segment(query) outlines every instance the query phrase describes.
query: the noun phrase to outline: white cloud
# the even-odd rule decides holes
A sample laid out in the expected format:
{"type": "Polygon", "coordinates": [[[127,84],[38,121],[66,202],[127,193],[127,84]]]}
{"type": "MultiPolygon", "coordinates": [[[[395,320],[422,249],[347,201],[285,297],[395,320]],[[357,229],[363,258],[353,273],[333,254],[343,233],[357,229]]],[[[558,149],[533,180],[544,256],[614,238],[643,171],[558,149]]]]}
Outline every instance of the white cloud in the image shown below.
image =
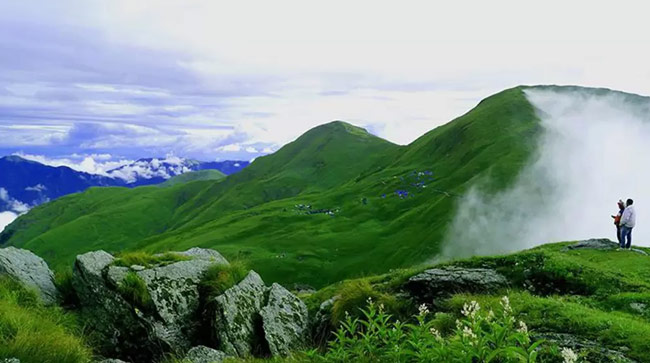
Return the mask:
{"type": "Polygon", "coordinates": [[[26,191],[31,191],[42,192],[46,190],[48,188],[41,184],[37,184],[37,185],[25,188],[26,191]]]}
{"type": "Polygon", "coordinates": [[[2,232],[6,226],[10,224],[12,222],[17,218],[17,214],[7,211],[3,211],[5,212],[0,212],[0,232],[2,232]]]}
{"type": "Polygon", "coordinates": [[[25,159],[35,161],[47,165],[56,167],[61,166],[66,166],[74,170],[94,174],[108,176],[108,171],[133,162],[133,160],[121,159],[112,160],[113,155],[107,154],[91,154],[87,155],[81,154],[73,154],[68,157],[60,158],[54,158],[43,155],[28,154],[20,152],[12,153],[25,159]]]}
{"type": "Polygon", "coordinates": [[[26,204],[22,202],[11,197],[6,189],[0,187],[0,200],[4,201],[7,205],[9,210],[18,213],[23,213],[29,211],[30,207],[26,204]]]}

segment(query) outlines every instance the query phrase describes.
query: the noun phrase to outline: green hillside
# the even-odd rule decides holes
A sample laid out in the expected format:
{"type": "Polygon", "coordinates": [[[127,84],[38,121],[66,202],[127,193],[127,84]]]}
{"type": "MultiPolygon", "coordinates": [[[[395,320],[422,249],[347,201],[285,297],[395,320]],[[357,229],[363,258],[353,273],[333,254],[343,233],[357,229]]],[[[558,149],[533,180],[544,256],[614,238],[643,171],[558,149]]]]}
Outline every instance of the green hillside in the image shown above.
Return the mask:
{"type": "Polygon", "coordinates": [[[158,186],[166,187],[189,182],[203,180],[217,180],[225,178],[227,176],[219,170],[206,169],[197,171],[184,173],[173,177],[162,183],[158,186]]]}
{"type": "Polygon", "coordinates": [[[215,248],[231,259],[244,259],[267,280],[288,283],[297,282],[320,286],[342,279],[420,263],[437,252],[460,195],[476,182],[485,182],[485,188],[506,188],[535,149],[535,141],[541,130],[533,108],[526,99],[520,86],[489,97],[463,116],[426,134],[408,146],[397,146],[343,122],[334,122],[314,128],[273,154],[256,159],[249,167],[220,181],[200,181],[163,188],[147,187],[130,190],[118,188],[92,189],[80,194],[68,196],[36,208],[10,225],[0,237],[0,243],[27,248],[42,256],[58,270],[69,264],[76,254],[100,248],[113,252],[142,249],[152,251],[177,250],[192,246],[215,248]]]}

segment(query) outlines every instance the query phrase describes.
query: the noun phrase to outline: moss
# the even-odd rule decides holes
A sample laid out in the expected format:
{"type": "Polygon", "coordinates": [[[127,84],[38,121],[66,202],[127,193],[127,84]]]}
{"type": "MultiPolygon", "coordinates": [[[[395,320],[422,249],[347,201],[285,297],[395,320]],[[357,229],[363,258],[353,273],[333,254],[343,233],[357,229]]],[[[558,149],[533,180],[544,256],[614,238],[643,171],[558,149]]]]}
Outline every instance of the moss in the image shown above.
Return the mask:
{"type": "Polygon", "coordinates": [[[155,255],[145,252],[138,251],[136,252],[131,252],[120,254],[113,263],[113,265],[118,266],[129,267],[133,265],[140,265],[148,268],[153,266],[166,265],[181,261],[189,260],[192,258],[178,253],[170,252],[155,255]]]}
{"type": "Polygon", "coordinates": [[[129,272],[124,278],[118,287],[118,290],[124,298],[135,306],[146,311],[151,311],[155,309],[154,305],[145,283],[135,272],[129,272]]]}
{"type": "Polygon", "coordinates": [[[352,280],[343,284],[337,292],[338,299],[334,303],[332,309],[331,320],[332,326],[337,326],[345,317],[346,312],[353,316],[361,316],[360,309],[366,307],[369,298],[378,304],[383,304],[387,312],[398,317],[407,315],[411,311],[409,301],[404,299],[399,299],[395,296],[391,294],[377,290],[367,279],[362,279],[358,280],[352,280]]]}
{"type": "Polygon", "coordinates": [[[204,274],[200,283],[201,294],[208,300],[221,294],[244,279],[248,273],[248,269],[244,263],[239,261],[234,261],[227,265],[219,264],[215,264],[209,267],[204,274]]]}

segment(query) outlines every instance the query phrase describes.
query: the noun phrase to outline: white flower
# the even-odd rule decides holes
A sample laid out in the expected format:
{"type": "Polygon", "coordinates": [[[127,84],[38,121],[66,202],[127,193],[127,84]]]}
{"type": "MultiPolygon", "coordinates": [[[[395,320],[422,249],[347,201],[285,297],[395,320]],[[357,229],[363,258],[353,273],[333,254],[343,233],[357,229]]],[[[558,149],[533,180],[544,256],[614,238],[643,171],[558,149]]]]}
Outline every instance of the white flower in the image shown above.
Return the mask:
{"type": "Polygon", "coordinates": [[[509,313],[513,311],[512,310],[509,299],[507,296],[504,296],[501,300],[501,304],[503,308],[505,313],[509,313]]]}
{"type": "Polygon", "coordinates": [[[383,303],[382,302],[379,306],[379,312],[384,312],[384,308],[385,308],[383,303]]]}
{"type": "Polygon", "coordinates": [[[571,349],[566,347],[561,349],[561,356],[563,357],[564,361],[564,363],[573,363],[577,362],[578,358],[577,354],[571,349]]]}
{"type": "Polygon", "coordinates": [[[443,339],[442,338],[440,332],[436,329],[432,327],[431,329],[430,327],[430,332],[435,338],[435,339],[439,341],[443,339]]]}
{"type": "Polygon", "coordinates": [[[367,304],[369,305],[373,305],[373,301],[371,297],[368,297],[367,300],[367,304]]]}
{"type": "Polygon", "coordinates": [[[490,322],[495,319],[495,315],[493,310],[489,310],[487,318],[487,321],[490,322]]]}
{"type": "Polygon", "coordinates": [[[518,332],[525,334],[529,333],[528,332],[528,329],[526,324],[522,321],[519,321],[519,325],[518,332]]]}
{"type": "Polygon", "coordinates": [[[430,312],[429,311],[425,304],[421,304],[418,308],[419,312],[419,315],[422,316],[426,315],[430,312]]]}
{"type": "Polygon", "coordinates": [[[457,329],[460,330],[462,329],[464,325],[462,324],[460,320],[457,319],[455,322],[456,326],[457,329]]]}
{"type": "Polygon", "coordinates": [[[473,340],[477,339],[477,336],[470,327],[466,326],[463,329],[463,336],[469,338],[473,340]]]}
{"type": "Polygon", "coordinates": [[[477,313],[480,309],[480,305],[475,301],[471,301],[469,304],[465,303],[462,310],[462,314],[467,317],[474,319],[477,313]]]}

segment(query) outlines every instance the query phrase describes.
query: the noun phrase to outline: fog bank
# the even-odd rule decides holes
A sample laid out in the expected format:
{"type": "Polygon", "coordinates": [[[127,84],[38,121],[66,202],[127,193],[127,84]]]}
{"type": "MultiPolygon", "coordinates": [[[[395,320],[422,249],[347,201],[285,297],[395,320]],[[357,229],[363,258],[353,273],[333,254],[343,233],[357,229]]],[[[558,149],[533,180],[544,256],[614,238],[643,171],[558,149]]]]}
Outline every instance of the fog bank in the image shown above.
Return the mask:
{"type": "Polygon", "coordinates": [[[626,96],[618,93],[596,94],[590,90],[557,92],[546,89],[532,89],[526,91],[527,98],[536,108],[545,132],[539,141],[538,149],[528,166],[523,169],[512,187],[495,195],[485,195],[477,185],[460,200],[457,214],[443,245],[442,257],[450,257],[497,253],[518,250],[549,242],[606,237],[616,240],[615,229],[611,215],[615,213],[618,199],[634,198],[637,214],[637,226],[633,231],[633,244],[650,245],[650,194],[650,101],[646,98],[626,96]]]}

